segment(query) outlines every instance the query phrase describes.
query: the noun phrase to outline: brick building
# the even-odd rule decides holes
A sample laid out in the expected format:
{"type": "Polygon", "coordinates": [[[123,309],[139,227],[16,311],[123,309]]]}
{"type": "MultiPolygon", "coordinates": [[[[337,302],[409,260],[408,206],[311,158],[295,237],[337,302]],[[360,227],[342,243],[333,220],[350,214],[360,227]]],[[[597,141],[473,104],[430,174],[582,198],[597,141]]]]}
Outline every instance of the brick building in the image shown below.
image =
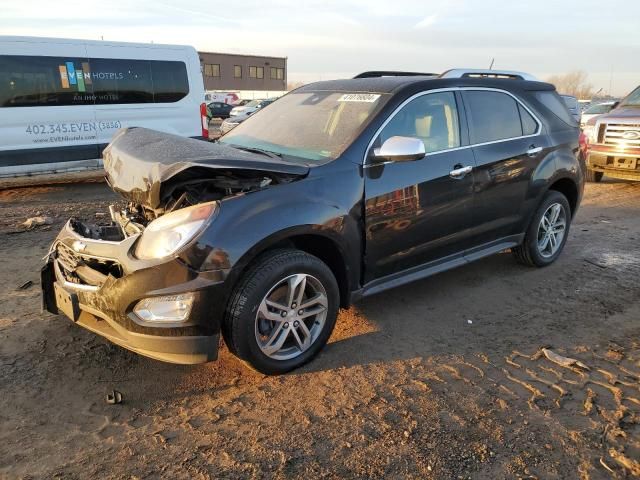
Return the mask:
{"type": "Polygon", "coordinates": [[[285,91],[287,83],[287,57],[270,57],[254,55],[247,55],[207,52],[198,52],[202,68],[205,90],[242,91],[285,91]]]}

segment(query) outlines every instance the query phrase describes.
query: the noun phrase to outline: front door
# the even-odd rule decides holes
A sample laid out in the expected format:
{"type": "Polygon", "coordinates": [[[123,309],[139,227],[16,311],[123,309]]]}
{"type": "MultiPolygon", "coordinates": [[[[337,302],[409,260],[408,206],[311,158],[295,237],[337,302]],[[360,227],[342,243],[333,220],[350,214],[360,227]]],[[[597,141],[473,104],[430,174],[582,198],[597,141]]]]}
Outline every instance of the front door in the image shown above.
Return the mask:
{"type": "Polygon", "coordinates": [[[471,224],[471,209],[473,197],[473,176],[471,172],[474,165],[472,149],[463,147],[460,116],[455,93],[448,91],[425,94],[413,99],[397,112],[381,131],[373,143],[372,150],[392,136],[417,137],[425,143],[426,156],[419,160],[365,166],[365,226],[366,230],[365,263],[365,283],[421,265],[436,263],[445,257],[462,256],[463,251],[470,246],[471,239],[468,231],[471,224]]]}

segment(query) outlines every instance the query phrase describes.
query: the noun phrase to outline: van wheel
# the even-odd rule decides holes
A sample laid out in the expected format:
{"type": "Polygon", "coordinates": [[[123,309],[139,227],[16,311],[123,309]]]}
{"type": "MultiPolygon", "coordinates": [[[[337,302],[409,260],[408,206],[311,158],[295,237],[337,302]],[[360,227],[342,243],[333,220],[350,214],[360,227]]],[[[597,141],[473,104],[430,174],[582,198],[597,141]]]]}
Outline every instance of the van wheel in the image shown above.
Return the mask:
{"type": "Polygon", "coordinates": [[[524,242],[519,246],[511,249],[518,262],[530,266],[543,267],[551,264],[558,258],[564,247],[568,236],[571,220],[571,211],[566,197],[558,191],[549,191],[536,211],[525,236],[524,242]]]}
{"type": "Polygon", "coordinates": [[[597,183],[601,181],[603,177],[603,172],[593,171],[595,170],[586,169],[585,176],[586,181],[589,182],[593,182],[597,183]]]}
{"type": "Polygon", "coordinates": [[[222,331],[226,342],[232,352],[260,372],[269,375],[285,373],[301,366],[311,360],[325,345],[334,327],[339,307],[339,292],[336,280],[329,267],[316,257],[298,250],[277,250],[264,255],[257,260],[242,278],[232,294],[225,315],[222,331]]]}

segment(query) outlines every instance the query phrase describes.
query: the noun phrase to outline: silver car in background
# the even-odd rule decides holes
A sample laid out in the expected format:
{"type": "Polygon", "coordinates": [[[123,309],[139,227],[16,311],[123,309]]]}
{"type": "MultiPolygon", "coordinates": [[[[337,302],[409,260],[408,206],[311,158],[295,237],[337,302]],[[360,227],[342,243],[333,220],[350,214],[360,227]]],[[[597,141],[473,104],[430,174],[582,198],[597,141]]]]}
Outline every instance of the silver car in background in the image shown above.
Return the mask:
{"type": "Polygon", "coordinates": [[[581,128],[585,128],[584,127],[590,119],[603,114],[609,113],[615,106],[618,103],[614,101],[609,101],[592,105],[585,110],[582,114],[580,120],[580,124],[581,128]]]}

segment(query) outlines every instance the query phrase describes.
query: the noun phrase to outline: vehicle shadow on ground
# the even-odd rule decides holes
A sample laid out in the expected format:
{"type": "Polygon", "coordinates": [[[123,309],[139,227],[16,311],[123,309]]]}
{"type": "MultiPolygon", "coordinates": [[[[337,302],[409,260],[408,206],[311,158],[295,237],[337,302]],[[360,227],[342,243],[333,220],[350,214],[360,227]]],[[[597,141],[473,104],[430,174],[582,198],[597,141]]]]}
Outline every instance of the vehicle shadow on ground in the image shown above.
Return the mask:
{"type": "MultiPolygon", "coordinates": [[[[478,308],[491,302],[483,300],[488,280],[495,275],[501,277],[496,282],[502,282],[504,277],[526,276],[536,271],[516,264],[510,254],[501,254],[467,266],[373,296],[348,309],[340,312],[334,333],[320,355],[305,366],[280,378],[283,382],[296,376],[379,363],[385,363],[441,355],[463,355],[490,346],[497,330],[501,329],[499,323],[488,324],[479,314],[478,308]]],[[[109,347],[120,351],[114,353],[114,360],[128,364],[127,381],[122,387],[130,390],[130,399],[153,396],[158,399],[174,400],[201,393],[220,395],[230,388],[258,386],[270,378],[257,372],[234,356],[222,344],[218,360],[204,365],[188,366],[171,365],[140,357],[117,347],[109,347]],[[153,378],[163,378],[162,387],[154,383],[153,378]]],[[[493,312],[480,308],[486,318],[493,312]]]]}
{"type": "Polygon", "coordinates": [[[335,334],[318,359],[302,369],[306,372],[321,371],[377,363],[384,363],[438,355],[461,355],[494,346],[495,335],[503,330],[502,325],[511,318],[515,322],[524,312],[515,305],[496,305],[486,287],[490,285],[503,290],[506,278],[535,275],[534,270],[516,264],[509,253],[505,253],[423,280],[387,291],[363,300],[339,316],[335,334]]]}
{"type": "MultiPolygon", "coordinates": [[[[555,265],[542,269],[525,267],[516,263],[508,251],[453,270],[372,296],[340,312],[334,333],[320,355],[305,366],[288,374],[286,378],[353,367],[423,359],[483,354],[505,356],[518,349],[533,352],[543,346],[554,345],[561,341],[568,345],[580,340],[592,340],[595,327],[605,334],[608,326],[594,318],[588,326],[586,319],[579,321],[570,313],[572,302],[566,303],[574,291],[547,286],[548,280],[566,274],[567,266],[583,254],[580,250],[567,252],[555,265]],[[534,298],[549,288],[548,304],[541,304],[534,298]],[[514,292],[508,302],[504,301],[504,291],[514,292]]],[[[217,361],[204,365],[183,367],[168,365],[145,359],[141,361],[157,375],[174,378],[175,384],[181,386],[174,391],[156,392],[160,395],[173,397],[198,393],[222,392],[231,386],[258,385],[268,377],[256,372],[235,357],[223,346],[217,361]]],[[[601,275],[598,267],[585,263],[583,267],[595,275],[601,275]]],[[[585,300],[576,296],[576,302],[585,300]]]]}

